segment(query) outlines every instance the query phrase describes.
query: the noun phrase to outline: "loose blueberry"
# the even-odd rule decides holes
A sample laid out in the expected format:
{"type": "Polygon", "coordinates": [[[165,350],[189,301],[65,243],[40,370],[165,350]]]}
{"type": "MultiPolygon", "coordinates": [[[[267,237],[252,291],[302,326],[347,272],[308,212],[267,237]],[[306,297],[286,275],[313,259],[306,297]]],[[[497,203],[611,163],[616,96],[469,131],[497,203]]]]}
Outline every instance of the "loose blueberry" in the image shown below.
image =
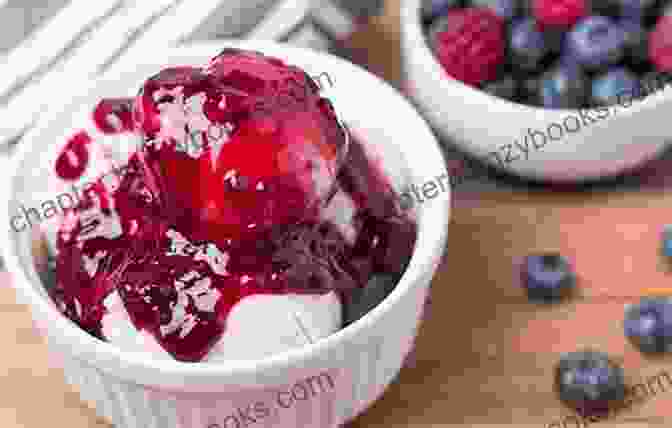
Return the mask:
{"type": "Polygon", "coordinates": [[[592,105],[607,106],[616,104],[617,102],[624,105],[628,105],[634,99],[638,97],[639,89],[639,84],[635,76],[624,68],[616,68],[594,79],[591,90],[591,101],[592,105]]]}
{"type": "Polygon", "coordinates": [[[538,95],[540,105],[549,108],[574,108],[582,106],[585,101],[588,84],[586,76],[579,67],[569,63],[561,63],[552,68],[543,75],[540,82],[538,95]]]}
{"type": "Polygon", "coordinates": [[[509,41],[509,52],[511,56],[510,60],[514,66],[523,70],[534,70],[538,68],[542,60],[549,51],[543,33],[538,30],[536,22],[531,18],[524,18],[514,23],[511,29],[511,33],[509,41]]]}
{"type": "Polygon", "coordinates": [[[522,280],[529,299],[534,301],[553,302],[560,300],[568,296],[574,288],[576,280],[575,275],[571,266],[567,259],[561,255],[548,253],[550,254],[533,255],[527,256],[523,264],[522,273],[522,280]]]}
{"type": "Polygon", "coordinates": [[[626,337],[642,352],[647,353],[662,353],[672,351],[672,299],[665,297],[646,297],[641,299],[639,303],[628,307],[625,313],[624,328],[626,337]]]}
{"type": "Polygon", "coordinates": [[[520,8],[520,4],[518,0],[471,0],[471,6],[475,7],[488,8],[504,19],[509,20],[515,17],[518,13],[520,8]]]}
{"type": "Polygon", "coordinates": [[[569,56],[574,58],[580,64],[588,69],[598,69],[617,62],[623,57],[626,43],[625,31],[611,19],[601,16],[593,16],[581,19],[567,36],[565,44],[566,49],[569,56]]]}
{"type": "Polygon", "coordinates": [[[513,78],[509,76],[492,82],[486,83],[483,88],[484,91],[492,95],[509,100],[513,100],[516,96],[518,84],[513,78]]]}
{"type": "Polygon", "coordinates": [[[373,309],[389,295],[395,287],[398,281],[397,277],[385,274],[378,274],[371,277],[366,286],[346,293],[345,297],[344,318],[346,325],[357,321],[373,309]]]}
{"type": "Polygon", "coordinates": [[[584,416],[597,414],[607,411],[613,406],[624,399],[626,390],[623,368],[612,360],[607,354],[592,350],[582,350],[565,355],[557,365],[555,373],[555,383],[560,399],[584,416]]]}

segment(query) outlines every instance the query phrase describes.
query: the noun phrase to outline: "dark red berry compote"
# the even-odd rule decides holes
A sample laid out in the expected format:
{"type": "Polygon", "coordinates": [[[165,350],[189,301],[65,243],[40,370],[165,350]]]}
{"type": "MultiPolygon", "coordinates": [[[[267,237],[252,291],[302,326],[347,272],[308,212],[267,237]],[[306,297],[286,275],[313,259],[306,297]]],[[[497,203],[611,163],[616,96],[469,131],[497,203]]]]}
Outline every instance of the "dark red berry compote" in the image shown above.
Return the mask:
{"type": "MultiPolygon", "coordinates": [[[[57,235],[57,284],[49,292],[61,311],[81,327],[101,340],[109,340],[110,295],[121,301],[128,324],[138,333],[150,336],[172,359],[193,362],[208,360],[210,352],[227,346],[227,322],[242,304],[257,296],[333,296],[328,310],[337,311],[328,329],[316,333],[324,337],[348,323],[341,314],[370,283],[373,276],[383,274],[401,275],[410,259],[416,241],[416,223],[401,208],[389,180],[371,160],[364,145],[338,119],[331,103],[320,95],[319,88],[303,70],[257,52],[227,49],[203,67],[184,66],[167,68],[146,80],[134,102],[112,99],[98,105],[92,117],[105,135],[134,131],[142,142],[118,174],[104,174],[84,192],[77,205],[65,213],[57,235]]],[[[271,330],[277,328],[260,308],[257,323],[271,330]]],[[[81,151],[82,144],[74,157],[85,159],[81,151]]],[[[64,179],[77,175],[73,173],[57,175],[64,179]]],[[[298,314],[287,311],[287,319],[298,314]]]]}

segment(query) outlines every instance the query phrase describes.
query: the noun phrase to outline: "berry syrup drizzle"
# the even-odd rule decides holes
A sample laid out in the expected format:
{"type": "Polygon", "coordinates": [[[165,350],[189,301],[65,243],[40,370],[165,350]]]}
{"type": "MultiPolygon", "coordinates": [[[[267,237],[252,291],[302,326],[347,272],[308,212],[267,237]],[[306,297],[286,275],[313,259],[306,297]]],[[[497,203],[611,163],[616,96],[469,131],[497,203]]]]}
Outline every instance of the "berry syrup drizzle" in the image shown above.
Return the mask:
{"type": "Polygon", "coordinates": [[[59,178],[70,181],[79,178],[85,171],[89,163],[90,156],[88,146],[92,141],[91,137],[85,131],[81,131],[72,136],[68,141],[56,160],[55,171],[59,178]]]}
{"type": "MultiPolygon", "coordinates": [[[[93,110],[92,117],[96,130],[105,135],[115,135],[128,132],[133,132],[135,128],[132,115],[134,99],[130,98],[112,98],[101,100],[93,110]]],[[[68,141],[56,159],[55,170],[57,176],[63,180],[70,181],[76,180],[82,176],[88,167],[91,156],[88,147],[94,140],[88,132],[81,130],[74,134],[68,141]]]]}
{"type": "Polygon", "coordinates": [[[303,71],[255,52],[226,50],[204,69],[183,67],[168,69],[149,79],[136,99],[133,117],[146,142],[133,154],[120,176],[101,178],[66,215],[58,237],[57,285],[51,293],[62,312],[89,333],[103,340],[101,323],[106,311],[103,301],[110,293],[118,292],[136,329],[148,331],[177,361],[201,361],[224,333],[229,312],[242,298],[257,294],[321,294],[336,291],[347,305],[349,291],[365,287],[373,272],[402,273],[411,257],[416,237],[415,224],[403,214],[389,182],[366,155],[364,147],[337,120],[333,109],[303,71]],[[319,219],[338,190],[350,196],[356,207],[353,224],[357,232],[355,242],[347,241],[335,225],[319,219]],[[215,123],[227,131],[219,135],[208,131],[215,123]],[[189,134],[198,134],[200,146],[190,146],[189,134]]]}

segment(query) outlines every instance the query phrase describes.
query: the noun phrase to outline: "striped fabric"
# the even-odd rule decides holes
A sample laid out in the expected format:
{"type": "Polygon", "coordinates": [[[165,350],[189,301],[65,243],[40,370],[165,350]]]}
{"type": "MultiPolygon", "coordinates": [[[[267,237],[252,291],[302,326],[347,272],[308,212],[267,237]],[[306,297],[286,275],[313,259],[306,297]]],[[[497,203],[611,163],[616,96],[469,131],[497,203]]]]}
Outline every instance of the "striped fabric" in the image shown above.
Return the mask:
{"type": "Polygon", "coordinates": [[[17,140],[50,104],[67,96],[73,85],[101,74],[158,45],[169,43],[180,44],[192,41],[223,38],[274,39],[347,57],[347,38],[369,16],[378,12],[382,4],[380,0],[98,0],[0,0],[0,27],[4,30],[0,42],[0,56],[3,62],[0,71],[0,145],[17,140]]]}

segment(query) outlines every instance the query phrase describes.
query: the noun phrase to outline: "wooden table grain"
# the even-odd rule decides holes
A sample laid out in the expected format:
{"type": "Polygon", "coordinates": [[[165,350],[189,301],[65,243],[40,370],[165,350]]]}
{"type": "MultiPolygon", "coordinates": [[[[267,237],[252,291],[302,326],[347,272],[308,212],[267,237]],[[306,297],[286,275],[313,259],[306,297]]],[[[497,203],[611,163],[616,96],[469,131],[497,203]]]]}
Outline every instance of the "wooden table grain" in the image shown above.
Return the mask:
{"type": "MultiPolygon", "coordinates": [[[[670,268],[659,256],[659,234],[672,212],[672,199],[665,191],[584,193],[528,192],[488,193],[455,199],[446,256],[432,286],[431,301],[412,358],[380,401],[351,424],[350,428],[526,427],[545,427],[571,413],[560,404],[552,388],[553,367],[562,353],[588,346],[603,350],[622,360],[630,383],[638,383],[672,367],[672,358],[646,359],[625,341],[622,329],[623,309],[636,295],[670,286],[670,268]],[[524,300],[517,278],[517,263],[529,252],[557,249],[575,261],[582,297],[572,302],[551,306],[532,305],[524,300]]],[[[71,428],[109,427],[64,383],[61,371],[50,366],[44,344],[32,328],[28,309],[16,303],[9,273],[0,273],[0,298],[0,372],[0,428],[67,426],[71,428]]],[[[388,1],[385,13],[363,32],[354,35],[352,42],[361,58],[367,58],[369,69],[393,82],[399,82],[399,48],[398,1],[388,1]]],[[[672,386],[657,392],[611,420],[598,422],[604,427],[632,427],[669,426],[672,421],[672,386]]]]}

